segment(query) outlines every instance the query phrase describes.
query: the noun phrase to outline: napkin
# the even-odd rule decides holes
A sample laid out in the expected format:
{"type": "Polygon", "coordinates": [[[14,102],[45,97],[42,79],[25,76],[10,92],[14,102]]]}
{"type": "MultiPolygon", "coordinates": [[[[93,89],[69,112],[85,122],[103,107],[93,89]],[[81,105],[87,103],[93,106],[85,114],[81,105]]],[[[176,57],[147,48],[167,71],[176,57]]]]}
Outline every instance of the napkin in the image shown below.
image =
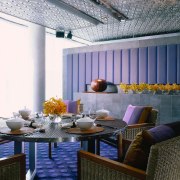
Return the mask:
{"type": "Polygon", "coordinates": [[[75,114],[71,113],[66,113],[61,116],[63,118],[70,118],[75,114]]]}
{"type": "Polygon", "coordinates": [[[73,122],[69,122],[71,123],[65,123],[61,124],[61,127],[64,128],[71,128],[69,127],[73,126],[73,122]]]}

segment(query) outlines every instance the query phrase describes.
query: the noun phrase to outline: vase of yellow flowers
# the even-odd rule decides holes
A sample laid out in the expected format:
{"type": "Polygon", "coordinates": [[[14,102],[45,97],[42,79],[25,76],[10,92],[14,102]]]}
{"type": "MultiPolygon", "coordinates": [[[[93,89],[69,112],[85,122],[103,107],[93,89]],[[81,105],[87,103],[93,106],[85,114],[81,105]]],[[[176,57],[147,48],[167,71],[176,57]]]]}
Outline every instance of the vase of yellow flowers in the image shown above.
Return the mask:
{"type": "Polygon", "coordinates": [[[61,122],[61,115],[64,113],[66,113],[66,105],[61,98],[55,98],[53,97],[43,103],[43,110],[44,114],[48,115],[50,120],[54,123],[58,123],[61,122]]]}

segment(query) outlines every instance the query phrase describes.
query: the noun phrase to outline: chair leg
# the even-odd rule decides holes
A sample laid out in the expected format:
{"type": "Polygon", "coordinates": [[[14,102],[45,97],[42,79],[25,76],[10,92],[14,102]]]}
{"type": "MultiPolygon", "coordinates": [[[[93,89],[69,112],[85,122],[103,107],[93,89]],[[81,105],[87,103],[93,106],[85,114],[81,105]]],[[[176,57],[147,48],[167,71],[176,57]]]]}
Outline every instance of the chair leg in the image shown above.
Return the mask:
{"type": "Polygon", "coordinates": [[[117,151],[118,155],[117,153],[118,161],[120,161],[121,162],[123,158],[123,149],[122,145],[123,147],[122,142],[122,136],[123,135],[119,134],[117,136],[117,151]]]}
{"type": "Polygon", "coordinates": [[[99,155],[100,155],[100,139],[98,139],[100,138],[96,139],[96,154],[99,155]]]}
{"type": "Polygon", "coordinates": [[[52,154],[51,143],[49,141],[49,158],[51,159],[52,158],[52,154]]]}

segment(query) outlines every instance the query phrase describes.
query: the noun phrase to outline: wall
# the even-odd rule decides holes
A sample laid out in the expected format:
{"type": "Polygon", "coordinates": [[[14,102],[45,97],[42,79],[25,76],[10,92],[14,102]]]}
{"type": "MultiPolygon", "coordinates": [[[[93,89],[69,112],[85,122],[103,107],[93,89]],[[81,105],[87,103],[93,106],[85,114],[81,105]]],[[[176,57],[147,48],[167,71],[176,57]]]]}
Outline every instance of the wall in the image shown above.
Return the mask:
{"type": "Polygon", "coordinates": [[[122,119],[125,113],[126,109],[129,104],[136,105],[152,106],[153,108],[159,110],[157,124],[163,124],[171,122],[180,121],[180,95],[164,95],[142,94],[126,94],[120,93],[112,94],[90,93],[74,93],[74,100],[81,99],[81,101],[84,105],[84,112],[88,112],[92,107],[97,110],[102,108],[106,109],[110,111],[110,115],[117,118],[122,119]]]}
{"type": "Polygon", "coordinates": [[[138,83],[143,82],[152,84],[157,83],[176,83],[180,84],[180,34],[169,37],[163,36],[151,37],[143,39],[142,38],[133,40],[109,44],[98,45],[79,48],[68,49],[64,51],[64,67],[63,78],[64,90],[63,99],[73,99],[73,93],[86,91],[86,85],[91,83],[92,80],[98,78],[102,78],[107,80],[116,84],[120,84],[121,82],[130,84],[131,83],[138,83]]]}

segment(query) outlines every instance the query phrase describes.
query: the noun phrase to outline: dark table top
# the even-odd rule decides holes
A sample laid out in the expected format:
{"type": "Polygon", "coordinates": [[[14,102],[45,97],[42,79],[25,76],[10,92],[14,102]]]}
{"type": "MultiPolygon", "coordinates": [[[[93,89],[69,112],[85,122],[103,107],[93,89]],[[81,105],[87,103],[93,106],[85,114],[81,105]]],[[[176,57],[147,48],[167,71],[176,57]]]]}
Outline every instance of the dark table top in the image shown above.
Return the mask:
{"type": "Polygon", "coordinates": [[[33,142],[73,142],[78,141],[92,139],[90,138],[106,137],[112,135],[113,133],[117,133],[125,128],[127,124],[123,121],[119,119],[114,119],[116,120],[108,121],[95,121],[96,124],[100,124],[104,129],[104,131],[98,133],[90,134],[84,134],[86,135],[78,134],[70,134],[66,132],[68,130],[64,128],[61,128],[60,124],[53,123],[49,122],[47,122],[44,124],[45,132],[43,133],[38,131],[31,134],[19,135],[14,135],[0,134],[0,138],[8,140],[16,141],[33,142]]]}

